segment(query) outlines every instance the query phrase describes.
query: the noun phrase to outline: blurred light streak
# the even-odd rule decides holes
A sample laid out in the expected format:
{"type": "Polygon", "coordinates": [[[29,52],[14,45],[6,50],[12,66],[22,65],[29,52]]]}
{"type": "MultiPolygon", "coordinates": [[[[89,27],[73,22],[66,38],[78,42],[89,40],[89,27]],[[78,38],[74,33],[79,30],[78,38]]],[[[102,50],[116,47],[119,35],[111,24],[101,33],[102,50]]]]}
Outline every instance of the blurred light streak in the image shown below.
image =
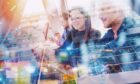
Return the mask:
{"type": "Polygon", "coordinates": [[[117,44],[121,46],[122,45],[125,43],[126,39],[126,33],[124,32],[120,34],[119,39],[117,44]]]}
{"type": "Polygon", "coordinates": [[[30,65],[27,66],[25,66],[25,70],[29,73],[32,74],[30,73],[34,73],[35,69],[36,68],[30,65]]]}

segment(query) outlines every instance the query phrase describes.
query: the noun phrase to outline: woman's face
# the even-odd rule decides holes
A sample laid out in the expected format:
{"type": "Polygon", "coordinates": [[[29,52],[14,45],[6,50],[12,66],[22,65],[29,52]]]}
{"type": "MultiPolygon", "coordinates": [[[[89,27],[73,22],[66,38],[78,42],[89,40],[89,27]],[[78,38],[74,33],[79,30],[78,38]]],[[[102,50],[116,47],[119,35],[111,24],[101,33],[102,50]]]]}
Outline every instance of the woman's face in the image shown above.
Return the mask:
{"type": "Polygon", "coordinates": [[[82,14],[81,13],[79,10],[72,10],[70,13],[70,22],[73,27],[77,30],[81,31],[85,29],[84,27],[85,23],[85,16],[82,14]]]}

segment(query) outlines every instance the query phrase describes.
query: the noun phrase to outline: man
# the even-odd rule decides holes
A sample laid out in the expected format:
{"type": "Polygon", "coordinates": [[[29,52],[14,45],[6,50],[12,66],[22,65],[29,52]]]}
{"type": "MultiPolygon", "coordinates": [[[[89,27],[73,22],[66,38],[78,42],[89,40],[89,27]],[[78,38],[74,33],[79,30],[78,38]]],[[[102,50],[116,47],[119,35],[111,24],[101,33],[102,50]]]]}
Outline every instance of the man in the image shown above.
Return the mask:
{"type": "MultiPolygon", "coordinates": [[[[136,23],[138,22],[131,17],[126,16],[124,10],[121,8],[123,8],[119,3],[114,0],[104,0],[98,3],[99,7],[98,8],[99,12],[99,16],[103,23],[105,28],[112,28],[107,31],[107,32],[103,37],[101,41],[104,41],[105,45],[106,43],[105,49],[109,49],[113,50],[112,52],[108,53],[102,53],[102,56],[111,56],[107,58],[106,57],[106,61],[102,62],[110,66],[110,64],[116,64],[116,63],[120,64],[123,71],[125,71],[134,70],[138,68],[137,65],[139,64],[131,63],[128,62],[133,62],[138,59],[137,58],[135,51],[132,47],[130,48],[125,48],[129,46],[134,46],[130,40],[131,34],[129,37],[128,33],[129,35],[128,31],[133,28],[137,26],[139,26],[140,25],[136,23]],[[132,55],[128,54],[131,53],[132,53],[132,55]],[[111,60],[111,61],[108,60],[112,59],[111,60]],[[127,61],[125,60],[126,58],[127,60],[127,61]]],[[[116,72],[120,71],[120,69],[117,71],[113,71],[111,72],[116,72]]],[[[117,67],[119,67],[118,65],[117,67]]],[[[135,42],[134,43],[135,45],[135,42]]]]}

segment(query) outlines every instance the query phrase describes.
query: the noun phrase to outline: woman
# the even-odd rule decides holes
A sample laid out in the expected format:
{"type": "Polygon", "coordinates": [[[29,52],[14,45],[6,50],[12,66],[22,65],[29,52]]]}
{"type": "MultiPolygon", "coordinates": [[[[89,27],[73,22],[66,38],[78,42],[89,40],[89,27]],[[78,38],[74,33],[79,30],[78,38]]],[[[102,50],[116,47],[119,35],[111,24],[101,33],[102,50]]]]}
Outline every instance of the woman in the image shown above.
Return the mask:
{"type": "MultiPolygon", "coordinates": [[[[95,41],[99,39],[100,37],[100,32],[91,28],[91,22],[89,18],[82,8],[73,8],[75,9],[71,9],[69,12],[69,16],[70,26],[72,27],[70,32],[67,38],[63,44],[64,45],[60,46],[60,48],[56,50],[56,54],[60,60],[61,58],[61,52],[66,51],[68,56],[65,61],[64,59],[63,61],[61,60],[62,63],[69,64],[72,66],[74,66],[75,64],[73,65],[73,60],[74,60],[72,56],[69,55],[79,56],[78,59],[75,59],[78,60],[80,58],[81,54],[81,53],[80,49],[79,49],[82,43],[84,43],[88,44],[90,39],[90,41],[95,41]],[[67,50],[71,50],[70,52],[68,51],[68,53],[67,50]]],[[[77,63],[77,61],[75,62],[77,63]]]]}

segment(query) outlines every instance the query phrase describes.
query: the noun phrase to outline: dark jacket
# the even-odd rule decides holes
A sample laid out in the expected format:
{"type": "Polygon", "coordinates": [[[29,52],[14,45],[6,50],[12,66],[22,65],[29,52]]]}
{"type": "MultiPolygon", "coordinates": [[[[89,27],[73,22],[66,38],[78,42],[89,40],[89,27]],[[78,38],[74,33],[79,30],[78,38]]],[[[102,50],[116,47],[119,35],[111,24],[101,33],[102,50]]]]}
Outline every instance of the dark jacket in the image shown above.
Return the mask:
{"type": "Polygon", "coordinates": [[[88,43],[89,40],[93,40],[94,41],[99,39],[100,37],[100,32],[96,30],[90,29],[86,29],[82,31],[77,31],[79,30],[72,29],[69,34],[66,40],[62,46],[59,48],[64,49],[71,46],[73,48],[79,48],[81,43],[83,42],[88,43]]]}
{"type": "MultiPolygon", "coordinates": [[[[123,21],[123,22],[120,27],[117,33],[118,35],[118,39],[117,37],[116,42],[120,37],[121,33],[126,32],[124,33],[128,33],[126,31],[130,28],[132,28],[137,25],[134,24],[136,24],[134,20],[135,19],[129,18],[131,17],[126,17],[123,21]]],[[[103,40],[105,44],[113,41],[114,39],[114,33],[112,29],[109,29],[107,32],[107,34],[106,32],[102,39],[102,42],[103,40]]]]}
{"type": "Polygon", "coordinates": [[[82,43],[84,43],[88,44],[90,40],[91,41],[94,41],[99,40],[100,36],[100,32],[96,30],[90,29],[92,28],[87,26],[87,28],[85,30],[81,31],[75,30],[76,29],[72,28],[67,38],[62,46],[59,46],[61,47],[57,49],[55,53],[59,60],[60,58],[61,60],[61,56],[60,53],[62,52],[66,52],[67,54],[68,55],[66,60],[63,60],[63,62],[61,61],[62,63],[69,64],[73,66],[74,65],[70,63],[74,63],[72,61],[76,59],[72,59],[73,57],[71,56],[79,56],[77,57],[81,59],[80,56],[81,56],[80,47],[82,43]]]}
{"type": "Polygon", "coordinates": [[[68,28],[65,28],[61,38],[60,41],[60,45],[62,45],[67,38],[70,32],[71,28],[67,27],[68,28]]]}
{"type": "Polygon", "coordinates": [[[113,29],[108,30],[108,31],[104,36],[102,39],[102,41],[104,41],[106,45],[105,49],[114,49],[125,46],[130,46],[128,45],[132,46],[129,44],[130,40],[131,38],[131,41],[134,36],[135,38],[137,34],[137,37],[139,33],[133,33],[132,35],[131,30],[134,30],[135,28],[135,32],[136,31],[135,27],[136,28],[138,29],[140,26],[140,25],[139,21],[129,17],[126,17],[124,20],[117,33],[118,34],[118,38],[116,39],[114,39],[114,34],[112,30],[113,29]]]}
{"type": "MultiPolygon", "coordinates": [[[[113,29],[108,30],[108,31],[104,36],[102,40],[103,41],[105,42],[105,48],[103,49],[109,49],[113,51],[109,52],[104,52],[100,55],[105,59],[100,60],[100,63],[107,64],[119,64],[122,69],[122,70],[126,71],[130,70],[134,70],[134,69],[138,68],[138,64],[132,63],[139,60],[140,60],[139,58],[138,60],[138,53],[136,52],[136,47],[138,47],[136,40],[137,39],[139,38],[140,34],[140,32],[138,32],[140,25],[140,21],[129,17],[126,17],[123,22],[118,31],[118,38],[114,40],[114,34],[112,30],[113,29]]],[[[137,49],[139,52],[140,50],[137,49]]]]}

